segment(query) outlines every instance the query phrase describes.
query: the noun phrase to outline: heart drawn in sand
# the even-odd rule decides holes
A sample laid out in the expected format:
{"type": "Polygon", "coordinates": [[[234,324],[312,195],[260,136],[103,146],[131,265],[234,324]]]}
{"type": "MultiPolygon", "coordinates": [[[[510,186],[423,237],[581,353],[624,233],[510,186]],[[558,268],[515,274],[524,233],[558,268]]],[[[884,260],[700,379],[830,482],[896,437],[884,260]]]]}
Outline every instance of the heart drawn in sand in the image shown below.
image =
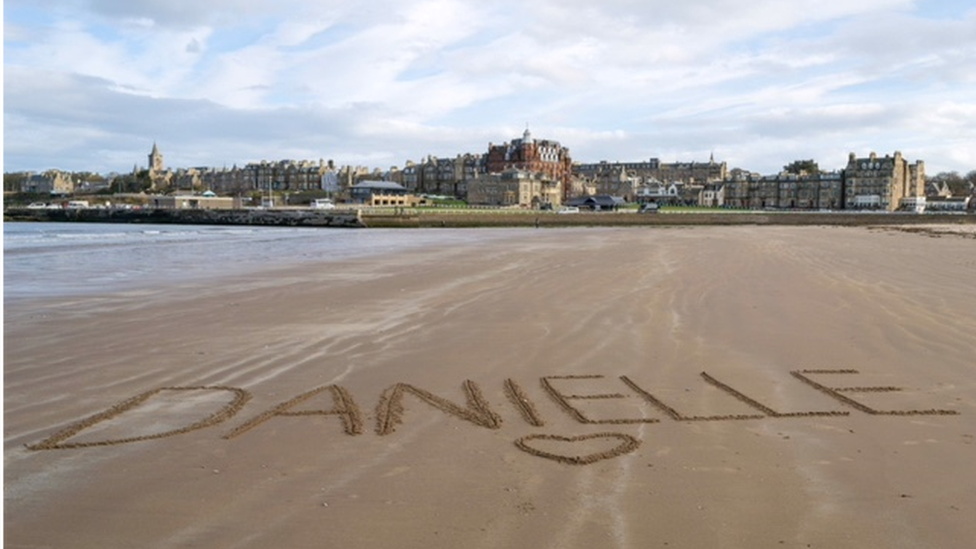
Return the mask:
{"type": "Polygon", "coordinates": [[[574,465],[584,465],[611,458],[631,452],[637,449],[640,444],[639,440],[629,435],[621,433],[597,433],[570,437],[543,434],[529,435],[516,440],[515,445],[520,449],[530,454],[540,457],[574,465]],[[596,443],[597,451],[582,455],[577,455],[573,450],[574,446],[578,447],[584,444],[590,450],[594,449],[593,440],[599,440],[602,444],[596,443]],[[545,441],[533,443],[533,441],[545,441]],[[600,446],[606,449],[600,450],[600,446]]]}

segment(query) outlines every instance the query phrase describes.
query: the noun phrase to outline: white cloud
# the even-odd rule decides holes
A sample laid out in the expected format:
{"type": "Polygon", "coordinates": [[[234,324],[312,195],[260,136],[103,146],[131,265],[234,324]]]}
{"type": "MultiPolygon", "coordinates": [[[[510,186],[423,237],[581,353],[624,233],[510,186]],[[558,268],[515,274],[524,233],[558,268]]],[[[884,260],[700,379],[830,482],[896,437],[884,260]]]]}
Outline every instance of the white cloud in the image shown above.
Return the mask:
{"type": "Polygon", "coordinates": [[[39,169],[57,164],[69,169],[124,170],[145,159],[147,143],[158,142],[173,165],[243,163],[254,160],[303,156],[388,167],[432,153],[444,156],[486,150],[487,143],[512,139],[529,123],[534,134],[563,142],[578,160],[703,159],[709,154],[756,171],[772,171],[797,158],[815,158],[824,166],[844,164],[849,149],[901,150],[911,158],[924,157],[931,169],[976,169],[972,87],[976,76],[976,10],[940,1],[885,0],[843,1],[706,0],[682,3],[660,0],[477,2],[470,0],[414,0],[361,2],[273,0],[90,0],[84,3],[8,0],[5,12],[5,169],[39,169]],[[43,142],[60,135],[56,147],[43,142]]]}

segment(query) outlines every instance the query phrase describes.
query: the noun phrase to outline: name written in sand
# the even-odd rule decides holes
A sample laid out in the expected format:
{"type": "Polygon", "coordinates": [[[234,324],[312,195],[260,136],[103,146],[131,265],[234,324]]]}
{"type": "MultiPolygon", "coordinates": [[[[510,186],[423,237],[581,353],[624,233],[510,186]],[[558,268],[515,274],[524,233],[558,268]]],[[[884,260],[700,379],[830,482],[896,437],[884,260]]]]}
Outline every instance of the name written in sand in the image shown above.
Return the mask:
{"type": "MultiPolygon", "coordinates": [[[[679,410],[680,403],[669,402],[625,375],[615,379],[626,392],[569,392],[568,385],[578,391],[597,382],[604,386],[611,378],[601,375],[576,375],[540,377],[542,393],[574,421],[586,425],[656,424],[666,418],[680,422],[702,422],[776,419],[827,416],[848,416],[853,411],[875,416],[958,415],[957,411],[944,409],[878,409],[854,397],[859,393],[882,393],[903,391],[899,386],[837,386],[825,384],[824,377],[857,375],[859,371],[850,369],[791,370],[791,376],[806,386],[826,395],[839,404],[839,409],[785,412],[777,410],[705,371],[700,374],[702,381],[741,403],[750,413],[715,415],[687,415],[679,410]],[[586,410],[588,402],[612,400],[637,397],[663,417],[593,418],[586,410]]],[[[31,450],[61,450],[124,444],[172,437],[223,423],[238,415],[252,398],[250,392],[242,388],[223,386],[178,386],[156,388],[136,395],[101,412],[75,422],[38,443],[26,446],[31,450]],[[193,408],[192,419],[186,420],[186,410],[176,415],[181,400],[209,398],[212,410],[215,394],[219,408],[206,414],[193,408]],[[144,424],[147,416],[153,425],[165,424],[172,428],[147,432],[144,424]],[[100,438],[97,433],[125,433],[113,438],[100,438]],[[126,429],[127,417],[129,422],[139,427],[126,429]],[[154,401],[167,401],[171,406],[166,406],[154,401]]],[[[463,405],[408,383],[394,383],[382,392],[375,407],[373,432],[378,436],[390,436],[404,421],[406,396],[481,429],[501,429],[503,420],[484,396],[478,383],[467,379],[461,384],[465,400],[463,405]]],[[[249,417],[220,436],[224,439],[234,439],[252,432],[276,417],[331,416],[337,418],[345,435],[357,436],[365,433],[365,415],[350,392],[342,386],[333,384],[313,388],[249,417]],[[329,399],[329,407],[322,409],[307,409],[308,404],[317,397],[329,399]]],[[[516,447],[530,455],[572,465],[585,465],[637,451],[642,441],[624,432],[609,431],[577,435],[538,433],[520,437],[513,441],[516,447]]],[[[534,428],[543,428],[547,425],[535,402],[518,382],[507,378],[503,383],[504,393],[522,421],[534,428]]]]}

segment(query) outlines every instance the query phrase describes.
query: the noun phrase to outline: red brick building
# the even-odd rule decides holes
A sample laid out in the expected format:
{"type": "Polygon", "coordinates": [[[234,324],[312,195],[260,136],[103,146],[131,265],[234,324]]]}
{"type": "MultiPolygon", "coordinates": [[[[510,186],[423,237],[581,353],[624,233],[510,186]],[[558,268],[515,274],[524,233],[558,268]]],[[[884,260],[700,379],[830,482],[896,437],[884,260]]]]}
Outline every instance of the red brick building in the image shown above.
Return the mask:
{"type": "Polygon", "coordinates": [[[527,128],[521,139],[516,139],[506,144],[496,145],[490,143],[485,166],[486,173],[500,173],[511,168],[542,173],[561,184],[563,199],[567,196],[570,188],[572,176],[572,162],[568,148],[561,146],[557,141],[543,140],[534,140],[527,128]]]}

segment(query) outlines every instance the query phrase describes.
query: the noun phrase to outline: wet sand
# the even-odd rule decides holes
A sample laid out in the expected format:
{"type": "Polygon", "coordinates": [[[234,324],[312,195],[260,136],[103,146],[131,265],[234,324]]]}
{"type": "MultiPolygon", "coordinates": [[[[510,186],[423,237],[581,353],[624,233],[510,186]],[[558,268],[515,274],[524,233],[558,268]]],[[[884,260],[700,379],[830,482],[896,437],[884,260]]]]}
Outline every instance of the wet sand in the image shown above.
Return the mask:
{"type": "Polygon", "coordinates": [[[549,548],[634,547],[971,547],[976,531],[976,290],[976,241],[970,236],[831,227],[698,227],[694,228],[516,229],[477,248],[437,247],[279,271],[273,275],[229,277],[212,283],[64,300],[4,303],[4,542],[10,548],[518,547],[549,548]]]}

